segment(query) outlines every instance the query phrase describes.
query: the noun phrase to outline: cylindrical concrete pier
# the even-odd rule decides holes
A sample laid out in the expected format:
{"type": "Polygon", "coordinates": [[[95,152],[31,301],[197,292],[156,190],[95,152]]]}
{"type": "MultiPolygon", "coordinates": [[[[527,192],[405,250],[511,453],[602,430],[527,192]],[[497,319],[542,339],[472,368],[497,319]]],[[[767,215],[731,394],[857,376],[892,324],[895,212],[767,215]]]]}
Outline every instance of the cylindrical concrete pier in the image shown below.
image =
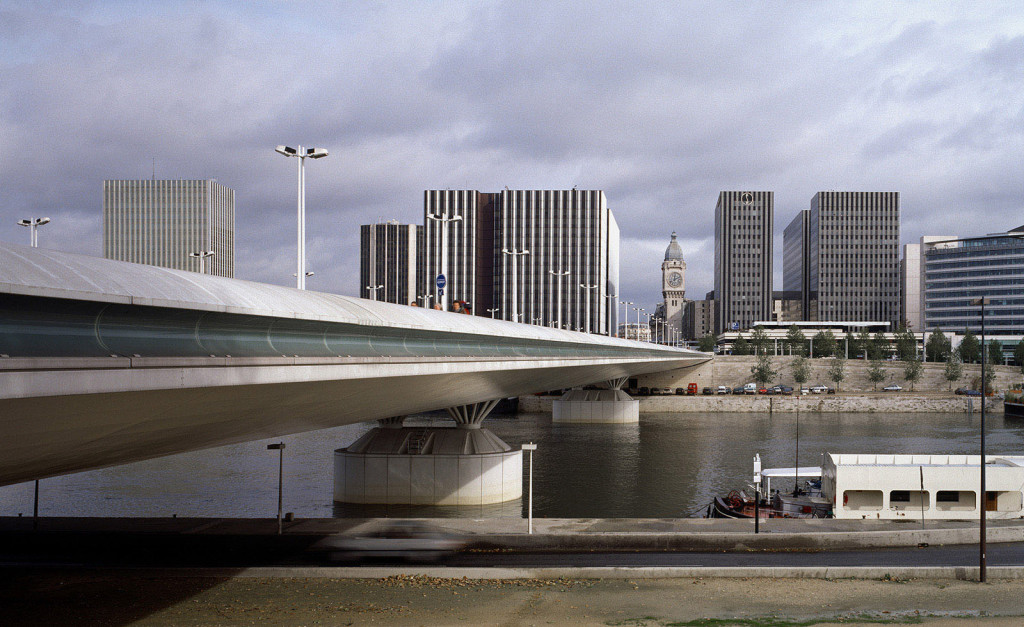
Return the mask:
{"type": "Polygon", "coordinates": [[[559,423],[595,423],[618,424],[639,422],[639,402],[621,390],[582,390],[574,389],[568,391],[552,403],[552,421],[559,423]]]}

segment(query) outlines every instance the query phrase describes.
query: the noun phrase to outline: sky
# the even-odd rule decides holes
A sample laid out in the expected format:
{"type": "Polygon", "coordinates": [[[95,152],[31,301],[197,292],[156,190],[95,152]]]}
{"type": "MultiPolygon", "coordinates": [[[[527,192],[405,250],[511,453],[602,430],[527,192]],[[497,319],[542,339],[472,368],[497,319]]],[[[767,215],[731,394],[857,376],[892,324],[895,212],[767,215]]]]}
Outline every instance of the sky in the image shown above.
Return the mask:
{"type": "Polygon", "coordinates": [[[101,256],[103,179],[156,178],[213,178],[236,191],[236,277],[292,286],[295,260],[295,163],[274,153],[277,144],[325,147],[331,156],[306,165],[308,289],[358,295],[359,225],[388,219],[422,223],[424,189],[603,189],[621,230],[621,297],[651,306],[661,300],[660,265],[672,232],[677,231],[687,264],[687,297],[700,298],[713,287],[714,206],[721,190],[770,190],[775,192],[775,283],[781,288],[782,230],[819,190],[900,191],[903,244],[927,234],[973,236],[1024,225],[1024,7],[1019,0],[980,2],[544,2],[62,2],[6,0],[0,6],[0,240],[28,244],[29,233],[14,223],[21,218],[50,216],[39,237],[41,247],[101,256]]]}

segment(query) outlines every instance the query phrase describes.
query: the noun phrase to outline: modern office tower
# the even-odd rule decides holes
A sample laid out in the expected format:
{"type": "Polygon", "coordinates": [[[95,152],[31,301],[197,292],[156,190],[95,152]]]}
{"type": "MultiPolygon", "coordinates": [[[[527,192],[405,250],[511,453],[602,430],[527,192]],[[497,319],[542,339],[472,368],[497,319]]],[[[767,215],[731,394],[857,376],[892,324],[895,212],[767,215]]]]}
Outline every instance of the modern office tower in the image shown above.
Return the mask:
{"type": "Polygon", "coordinates": [[[756,321],[769,321],[772,309],[773,253],[773,212],[774,193],[769,191],[722,191],[719,196],[715,214],[715,274],[714,281],[715,303],[715,332],[750,328],[756,321]]]}
{"type": "Polygon", "coordinates": [[[361,225],[360,286],[360,297],[400,304],[423,304],[424,299],[419,299],[419,290],[424,283],[423,274],[423,226],[388,221],[384,223],[361,225]]]}
{"type": "Polygon", "coordinates": [[[697,340],[714,332],[714,300],[694,300],[686,302],[683,324],[683,338],[687,340],[697,340]]]}
{"type": "Polygon", "coordinates": [[[1024,225],[1007,232],[978,237],[929,242],[922,244],[925,300],[924,325],[927,330],[960,331],[969,327],[974,334],[980,331],[980,307],[971,303],[975,299],[988,296],[990,304],[986,308],[986,333],[992,335],[1009,335],[1020,336],[1024,331],[1024,225]]]}
{"type": "Polygon", "coordinates": [[[924,319],[924,299],[925,293],[922,289],[924,269],[921,253],[924,245],[933,242],[953,240],[958,239],[953,236],[922,236],[919,243],[903,245],[903,254],[900,264],[900,302],[901,314],[900,319],[912,331],[919,332],[925,330],[924,319]]]}
{"type": "Polygon", "coordinates": [[[601,190],[506,190],[496,193],[483,193],[473,190],[429,190],[425,192],[425,258],[424,293],[437,294],[436,279],[442,273],[441,252],[447,246],[445,301],[463,300],[472,304],[473,314],[529,323],[606,333],[616,324],[614,295],[618,294],[618,254],[619,230],[601,190]],[[447,244],[443,240],[443,229],[447,229],[447,244]]]}
{"type": "Polygon", "coordinates": [[[800,300],[800,308],[798,312],[789,311],[787,319],[798,320],[811,320],[816,318],[816,312],[809,311],[811,306],[809,279],[809,263],[810,217],[810,210],[801,210],[784,230],[783,245],[783,290],[791,301],[795,299],[800,300]]]}
{"type": "Polygon", "coordinates": [[[230,277],[234,276],[235,204],[234,191],[212,180],[105,180],[103,184],[103,210],[104,224],[103,249],[105,258],[198,272],[203,266],[208,274],[230,277]],[[215,253],[210,257],[189,256],[210,251],[215,253]]]}
{"type": "Polygon", "coordinates": [[[658,315],[663,316],[668,327],[674,329],[678,332],[682,332],[682,321],[685,303],[685,280],[686,264],[683,258],[683,252],[678,242],[676,233],[672,232],[670,242],[666,250],[662,264],[663,294],[663,302],[658,315]]]}
{"type": "Polygon", "coordinates": [[[899,326],[899,192],[856,192],[822,191],[812,197],[806,233],[807,285],[805,292],[807,319],[814,321],[889,322],[894,328],[899,326]]]}

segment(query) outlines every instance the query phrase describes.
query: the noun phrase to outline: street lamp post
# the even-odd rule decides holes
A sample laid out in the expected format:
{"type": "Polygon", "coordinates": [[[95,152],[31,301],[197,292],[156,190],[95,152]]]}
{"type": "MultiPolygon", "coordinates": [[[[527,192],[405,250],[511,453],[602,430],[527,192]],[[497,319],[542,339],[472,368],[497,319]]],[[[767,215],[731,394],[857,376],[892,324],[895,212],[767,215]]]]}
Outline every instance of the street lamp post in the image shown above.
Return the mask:
{"type": "MultiPolygon", "coordinates": [[[[441,230],[441,238],[442,242],[440,254],[441,258],[438,265],[440,273],[447,281],[448,233],[448,222],[462,221],[462,216],[458,215],[449,217],[446,212],[445,214],[427,214],[427,218],[438,223],[441,230]]],[[[447,305],[448,301],[447,296],[444,292],[446,288],[437,288],[440,292],[435,302],[441,304],[443,310],[447,311],[448,307],[447,305]]],[[[449,288],[447,293],[451,293],[451,288],[449,288]]]]}
{"type": "Polygon", "coordinates": [[[16,224],[30,228],[30,247],[38,247],[38,228],[50,222],[50,217],[43,217],[41,218],[21,219],[16,224]]]}
{"type": "Polygon", "coordinates": [[[377,301],[377,291],[384,288],[384,285],[379,285],[373,286],[369,285],[364,288],[371,292],[372,292],[372,300],[377,301]]]}
{"type": "Polygon", "coordinates": [[[986,355],[985,336],[985,306],[991,302],[986,296],[972,300],[972,305],[980,305],[981,329],[981,400],[980,439],[980,500],[979,567],[979,581],[984,584],[987,580],[986,539],[987,511],[986,474],[985,427],[985,419],[986,415],[985,404],[987,390],[985,372],[986,355]]]}
{"type": "Polygon", "coordinates": [[[626,336],[628,340],[628,311],[629,307],[635,303],[632,301],[619,301],[624,307],[623,323],[625,324],[626,336]]]}
{"type": "Polygon", "coordinates": [[[298,220],[297,249],[297,288],[304,290],[306,275],[305,226],[305,187],[304,162],[306,158],[318,159],[328,156],[328,150],[320,148],[305,148],[300,145],[296,148],[281,145],[276,147],[275,151],[286,157],[298,157],[298,177],[297,208],[298,220]]]}
{"type": "Polygon", "coordinates": [[[586,294],[585,305],[586,309],[585,316],[585,332],[589,334],[591,332],[590,321],[590,306],[591,302],[590,295],[591,294],[590,290],[596,289],[598,285],[591,285],[580,283],[580,287],[584,289],[586,294]]]}
{"type": "Polygon", "coordinates": [[[609,300],[607,307],[607,317],[608,331],[607,335],[611,338],[613,331],[612,317],[611,316],[613,306],[617,314],[617,307],[616,303],[617,295],[613,294],[605,294],[605,298],[609,300]]]}
{"type": "Polygon", "coordinates": [[[433,298],[433,294],[426,294],[424,295],[418,295],[416,300],[422,300],[424,309],[429,307],[429,300],[433,298]]]}
{"type": "Polygon", "coordinates": [[[279,486],[277,520],[278,524],[278,535],[282,535],[282,514],[283,492],[283,451],[286,445],[282,442],[274,444],[269,444],[267,447],[268,450],[279,450],[279,486]]]}
{"type": "Polygon", "coordinates": [[[514,248],[510,249],[503,249],[502,253],[511,257],[511,272],[512,276],[511,297],[511,321],[518,322],[519,315],[518,308],[518,286],[517,257],[530,254],[530,250],[524,249],[518,250],[514,248]]]}
{"type": "Polygon", "coordinates": [[[490,308],[486,310],[491,314],[492,319],[496,318],[495,317],[495,313],[501,310],[498,308],[490,308]]]}
{"type": "Polygon", "coordinates": [[[529,451],[529,470],[528,493],[528,533],[532,534],[533,530],[533,526],[532,522],[533,518],[532,514],[533,476],[533,451],[537,450],[537,445],[532,442],[522,445],[522,450],[529,451]]]}
{"type": "Polygon", "coordinates": [[[549,270],[549,273],[554,276],[557,282],[557,328],[563,329],[562,320],[562,278],[567,276],[571,273],[568,271],[557,272],[553,270],[549,270]]]}
{"type": "Polygon", "coordinates": [[[210,250],[208,251],[201,251],[189,253],[189,257],[194,258],[198,258],[200,265],[200,273],[205,275],[206,271],[206,267],[205,260],[209,257],[216,255],[215,251],[210,250]]]}

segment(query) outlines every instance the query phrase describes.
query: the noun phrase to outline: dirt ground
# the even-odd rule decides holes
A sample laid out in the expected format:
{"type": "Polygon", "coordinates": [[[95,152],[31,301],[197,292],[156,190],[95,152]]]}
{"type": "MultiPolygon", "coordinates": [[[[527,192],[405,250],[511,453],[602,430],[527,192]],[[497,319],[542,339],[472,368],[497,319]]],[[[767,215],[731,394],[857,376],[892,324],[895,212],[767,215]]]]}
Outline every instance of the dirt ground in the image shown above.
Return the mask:
{"type": "Polygon", "coordinates": [[[0,581],[0,623],[7,625],[144,625],[148,626],[321,625],[682,625],[805,626],[843,623],[1019,626],[1024,624],[1024,582],[998,581],[986,584],[952,580],[913,580],[905,581],[793,579],[471,580],[408,576],[355,580],[315,578],[222,578],[140,575],[128,571],[97,573],[70,571],[1,576],[0,581]]]}

